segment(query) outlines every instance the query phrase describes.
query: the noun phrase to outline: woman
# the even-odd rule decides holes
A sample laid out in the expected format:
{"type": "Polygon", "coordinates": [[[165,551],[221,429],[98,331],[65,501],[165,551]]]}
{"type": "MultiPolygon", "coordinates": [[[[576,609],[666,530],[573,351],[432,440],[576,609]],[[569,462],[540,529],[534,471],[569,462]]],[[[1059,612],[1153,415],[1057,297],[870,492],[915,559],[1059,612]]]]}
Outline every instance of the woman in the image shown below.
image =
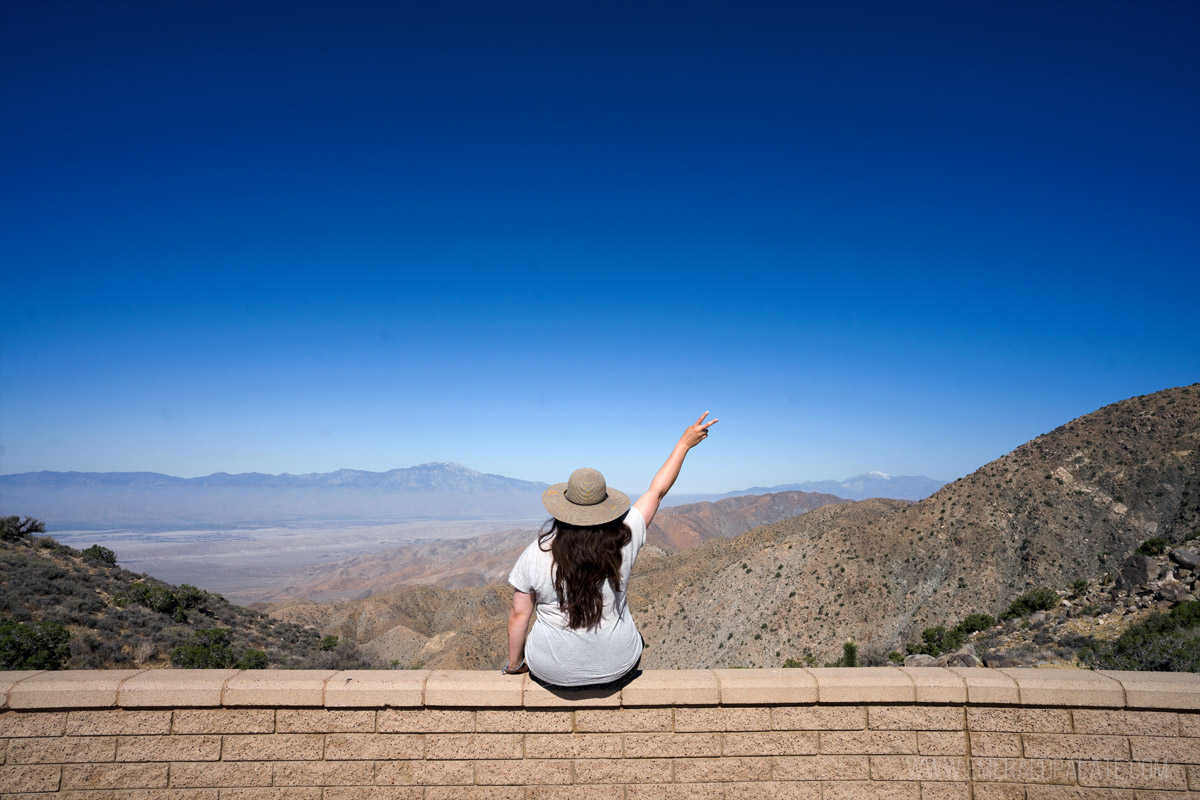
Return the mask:
{"type": "Polygon", "coordinates": [[[623,679],[636,669],[644,646],[627,605],[626,594],[631,569],[658,507],[676,480],[688,451],[708,436],[708,429],[719,420],[706,421],[707,411],[683,434],[646,492],[631,508],[628,496],[607,487],[602,474],[588,467],[575,470],[567,483],[550,486],[543,495],[543,503],[553,518],[537,539],[521,554],[508,579],[515,591],[508,626],[508,660],[503,673],[516,674],[527,671],[543,685],[567,688],[599,687],[623,679]],[[531,632],[528,625],[536,605],[537,617],[531,632]]]}

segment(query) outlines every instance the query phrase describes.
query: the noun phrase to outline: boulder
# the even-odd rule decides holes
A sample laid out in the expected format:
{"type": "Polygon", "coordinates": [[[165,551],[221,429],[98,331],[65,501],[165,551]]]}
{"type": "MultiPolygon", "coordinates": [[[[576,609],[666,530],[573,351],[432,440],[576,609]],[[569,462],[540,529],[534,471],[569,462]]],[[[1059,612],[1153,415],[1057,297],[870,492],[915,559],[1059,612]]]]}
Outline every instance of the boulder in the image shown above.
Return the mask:
{"type": "Polygon", "coordinates": [[[945,653],[935,659],[929,666],[942,667],[947,666],[972,667],[979,666],[980,661],[973,645],[969,643],[953,651],[945,653]]]}
{"type": "Polygon", "coordinates": [[[930,666],[934,661],[934,657],[926,654],[912,654],[905,657],[903,666],[910,667],[930,666]]]}
{"type": "Polygon", "coordinates": [[[1045,619],[1046,614],[1044,610],[1039,610],[1032,614],[1029,621],[1031,625],[1036,625],[1042,623],[1045,619]]]}
{"type": "Polygon", "coordinates": [[[1135,591],[1146,586],[1152,580],[1158,576],[1158,566],[1155,559],[1149,556],[1135,554],[1128,557],[1122,565],[1118,573],[1115,584],[1117,590],[1126,592],[1135,591]]]}
{"type": "Polygon", "coordinates": [[[1200,555],[1191,550],[1182,548],[1174,548],[1168,554],[1171,561],[1181,566],[1194,571],[1200,568],[1200,555]]]}
{"type": "Polygon", "coordinates": [[[1195,599],[1193,595],[1189,593],[1186,586],[1179,581],[1172,578],[1161,581],[1160,585],[1156,593],[1157,599],[1168,601],[1172,603],[1177,603],[1195,599]]]}
{"type": "Polygon", "coordinates": [[[987,653],[983,658],[983,665],[990,668],[997,668],[1014,667],[1019,666],[1018,662],[1004,655],[987,653]]]}

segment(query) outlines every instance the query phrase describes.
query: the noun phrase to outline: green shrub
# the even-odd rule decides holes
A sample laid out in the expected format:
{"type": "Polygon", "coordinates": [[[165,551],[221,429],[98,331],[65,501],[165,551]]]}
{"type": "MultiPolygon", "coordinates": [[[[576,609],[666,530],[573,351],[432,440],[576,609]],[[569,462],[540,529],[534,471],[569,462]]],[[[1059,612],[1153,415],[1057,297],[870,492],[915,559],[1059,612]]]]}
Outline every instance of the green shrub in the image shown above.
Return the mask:
{"type": "Polygon", "coordinates": [[[1148,556],[1157,556],[1162,554],[1166,549],[1168,545],[1168,541],[1163,537],[1153,537],[1143,542],[1137,549],[1135,553],[1148,556]]]}
{"type": "Polygon", "coordinates": [[[848,641],[843,644],[843,656],[833,665],[840,667],[858,667],[858,645],[852,641],[848,641]]]}
{"type": "Polygon", "coordinates": [[[60,670],[70,654],[70,634],[66,627],[56,622],[43,621],[26,624],[6,619],[0,620],[0,670],[60,670]]]}
{"type": "Polygon", "coordinates": [[[898,651],[890,651],[887,656],[889,661],[895,663],[903,663],[905,657],[898,651]]]}
{"type": "Polygon", "coordinates": [[[327,635],[320,640],[319,649],[322,651],[330,651],[336,649],[339,641],[339,637],[335,635],[327,635]]]}
{"type": "Polygon", "coordinates": [[[85,562],[99,566],[115,566],[117,561],[114,551],[97,544],[92,545],[92,546],[81,551],[81,555],[85,562]]]}
{"type": "Polygon", "coordinates": [[[1001,619],[1010,619],[1026,617],[1038,610],[1048,610],[1058,605],[1059,601],[1058,595],[1054,590],[1043,587],[1039,587],[1025,593],[1012,601],[1008,609],[1001,615],[1001,619]]]}
{"type": "Polygon", "coordinates": [[[230,648],[232,631],[227,628],[212,628],[193,631],[193,640],[188,644],[175,648],[171,654],[171,662],[173,666],[181,668],[227,668],[233,666],[235,660],[230,648]]]}
{"type": "Polygon", "coordinates": [[[805,665],[801,662],[789,657],[784,662],[782,666],[785,668],[800,668],[805,665]]]}
{"type": "Polygon", "coordinates": [[[250,649],[246,649],[243,654],[237,665],[237,669],[266,669],[268,665],[268,658],[265,651],[250,649]]]}
{"type": "Polygon", "coordinates": [[[1074,581],[1071,586],[1073,594],[1079,596],[1083,595],[1087,590],[1089,584],[1087,580],[1082,578],[1074,581]]]}
{"type": "Polygon", "coordinates": [[[1200,601],[1190,601],[1177,606],[1168,614],[1154,612],[1139,623],[1132,626],[1115,641],[1103,644],[1091,652],[1084,654],[1082,659],[1087,666],[1098,669],[1186,672],[1200,672],[1200,601]]]}
{"type": "Polygon", "coordinates": [[[996,624],[996,619],[990,615],[983,613],[972,613],[955,626],[955,630],[964,634],[968,634],[984,630],[991,627],[996,624]]]}
{"type": "Polygon", "coordinates": [[[14,542],[34,533],[44,533],[44,524],[39,520],[28,517],[22,519],[15,515],[0,518],[0,540],[8,542],[14,542]]]}

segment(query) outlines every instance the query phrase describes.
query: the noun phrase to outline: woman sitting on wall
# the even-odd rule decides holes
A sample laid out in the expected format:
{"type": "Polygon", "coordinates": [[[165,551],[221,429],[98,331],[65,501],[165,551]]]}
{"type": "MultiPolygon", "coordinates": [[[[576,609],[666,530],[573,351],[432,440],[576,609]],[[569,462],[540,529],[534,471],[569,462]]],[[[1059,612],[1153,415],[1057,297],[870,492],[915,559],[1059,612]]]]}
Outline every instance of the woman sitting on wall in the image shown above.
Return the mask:
{"type": "Polygon", "coordinates": [[[637,670],[644,644],[629,611],[626,595],[631,569],[658,507],[678,476],[687,452],[708,436],[708,428],[719,420],[706,421],[707,411],[685,431],[644,495],[631,507],[627,495],[607,487],[602,473],[590,468],[576,469],[566,483],[550,486],[543,495],[543,504],[553,517],[536,540],[521,554],[508,579],[515,591],[508,626],[508,662],[502,672],[514,675],[525,671],[545,686],[569,688],[602,687],[621,681],[637,670]],[[537,617],[531,631],[528,625],[536,605],[537,617]]]}

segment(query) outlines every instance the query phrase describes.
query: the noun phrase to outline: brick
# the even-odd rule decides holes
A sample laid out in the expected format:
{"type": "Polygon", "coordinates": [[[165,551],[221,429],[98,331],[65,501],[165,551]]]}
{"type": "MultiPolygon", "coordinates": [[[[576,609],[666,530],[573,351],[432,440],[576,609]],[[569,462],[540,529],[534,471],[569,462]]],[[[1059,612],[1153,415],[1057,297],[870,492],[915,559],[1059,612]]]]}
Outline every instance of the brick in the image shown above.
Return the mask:
{"type": "Polygon", "coordinates": [[[966,754],[966,733],[962,731],[918,731],[917,736],[917,745],[918,753],[922,755],[946,755],[961,756],[966,754]]]}
{"type": "Polygon", "coordinates": [[[501,707],[522,708],[524,696],[524,684],[528,675],[515,676],[503,675],[496,671],[439,670],[430,673],[425,683],[424,702],[427,706],[476,707],[501,707]]]}
{"type": "Polygon", "coordinates": [[[1113,678],[1088,670],[1057,669],[1043,670],[1023,668],[1001,668],[996,671],[1007,675],[1017,682],[1021,705],[1060,705],[1122,708],[1125,704],[1125,695],[1123,685],[1113,678]]]}
{"type": "Polygon", "coordinates": [[[11,688],[8,695],[8,706],[13,709],[24,709],[107,708],[116,706],[118,688],[126,680],[138,674],[142,670],[80,670],[43,672],[20,681],[11,688]]]}
{"type": "Polygon", "coordinates": [[[268,763],[177,762],[170,765],[170,787],[232,787],[230,788],[270,786],[272,778],[272,765],[268,763]]]}
{"type": "Polygon", "coordinates": [[[1026,800],[1026,792],[1024,784],[1006,783],[975,783],[972,788],[973,800],[1026,800]]]}
{"type": "Polygon", "coordinates": [[[1179,732],[1179,715],[1169,712],[1116,710],[1076,709],[1071,712],[1075,733],[1082,734],[1164,736],[1176,736],[1179,732]]]}
{"type": "Polygon", "coordinates": [[[1070,784],[1075,782],[1075,770],[1073,760],[1000,758],[971,756],[971,779],[977,782],[1036,783],[1053,783],[1070,784]]]}
{"type": "Polygon", "coordinates": [[[672,730],[673,722],[673,711],[669,708],[644,708],[640,709],[606,709],[588,710],[582,709],[575,712],[575,730],[579,732],[663,732],[672,730]]]}
{"type": "Polygon", "coordinates": [[[916,667],[901,667],[900,670],[908,676],[914,685],[917,703],[944,703],[963,704],[968,701],[967,683],[961,675],[944,668],[916,667]]]}
{"type": "Polygon", "coordinates": [[[0,792],[8,793],[23,792],[51,792],[59,789],[62,767],[56,766],[7,765],[0,768],[0,792]]]}
{"type": "Polygon", "coordinates": [[[825,754],[915,754],[917,750],[916,733],[909,731],[882,731],[838,732],[820,732],[820,753],[825,754]]]}
{"type": "Polygon", "coordinates": [[[1187,766],[1186,768],[1188,787],[1192,790],[1200,790],[1200,767],[1192,766],[1187,766]]]}
{"type": "Polygon", "coordinates": [[[1064,709],[1045,709],[967,708],[967,728],[972,731],[997,731],[1027,733],[1069,733],[1071,729],[1069,712],[1064,709]]]}
{"type": "Polygon", "coordinates": [[[491,732],[518,733],[569,733],[573,730],[572,713],[568,711],[521,710],[515,711],[481,710],[476,713],[476,731],[480,733],[491,732]]]}
{"type": "Polygon", "coordinates": [[[876,730],[909,731],[924,730],[961,730],[965,728],[965,717],[962,708],[952,707],[875,706],[868,708],[868,728],[876,730]]]}
{"type": "Polygon", "coordinates": [[[433,733],[441,732],[470,733],[475,731],[475,711],[426,709],[412,710],[388,710],[378,711],[376,731],[381,732],[394,732],[433,733]]]}
{"type": "Polygon", "coordinates": [[[717,705],[720,701],[720,692],[716,677],[711,670],[647,670],[621,689],[621,706],[674,706],[717,705]]]}
{"type": "Polygon", "coordinates": [[[523,704],[525,708],[568,708],[578,705],[615,708],[621,705],[621,693],[619,688],[595,689],[583,689],[551,688],[545,687],[530,679],[523,683],[523,704]]]}
{"type": "Polygon", "coordinates": [[[66,712],[33,712],[7,711],[0,714],[0,738],[44,737],[64,735],[67,716],[66,712]]]}
{"type": "Polygon", "coordinates": [[[365,710],[286,709],[279,709],[276,713],[276,733],[373,733],[375,729],[375,711],[365,710]]]}
{"type": "Polygon", "coordinates": [[[63,768],[62,785],[63,789],[112,789],[135,788],[163,788],[167,787],[168,764],[103,764],[101,765],[68,765],[63,768]]]}
{"type": "Polygon", "coordinates": [[[730,800],[821,800],[821,783],[813,781],[797,781],[793,782],[773,781],[750,783],[731,783],[726,786],[726,797],[730,800]]]}
{"type": "Polygon", "coordinates": [[[374,781],[374,764],[367,762],[280,762],[274,764],[273,783],[277,786],[318,786],[341,785],[371,785],[374,781]]]}
{"type": "Polygon", "coordinates": [[[19,671],[0,671],[0,708],[7,708],[7,697],[9,692],[17,683],[41,673],[41,670],[21,670],[19,671]]]}
{"type": "Polygon", "coordinates": [[[968,668],[964,667],[953,667],[948,670],[961,677],[966,685],[967,701],[972,704],[1016,704],[1020,702],[1020,694],[1016,682],[1010,677],[994,669],[983,667],[968,668]]]}
{"type": "Polygon", "coordinates": [[[323,794],[323,800],[422,800],[424,790],[420,787],[374,786],[372,787],[325,787],[323,794]]]}
{"type": "Polygon", "coordinates": [[[883,786],[871,781],[827,781],[822,784],[822,800],[877,800],[883,796],[890,800],[919,800],[921,784],[913,782],[890,782],[883,786]]]}
{"type": "Polygon", "coordinates": [[[104,735],[134,735],[167,734],[171,731],[171,711],[138,711],[119,709],[92,711],[73,711],[68,714],[66,729],[67,735],[87,736],[104,735]]]}
{"type": "Polygon", "coordinates": [[[223,789],[219,792],[221,800],[321,800],[322,789],[314,787],[291,787],[287,788],[223,789]]]}
{"type": "Polygon", "coordinates": [[[490,734],[429,734],[426,743],[426,757],[432,759],[452,760],[457,759],[487,759],[522,758],[522,737],[518,735],[490,734]]]}
{"type": "Polygon", "coordinates": [[[770,709],[766,708],[679,708],[675,710],[675,732],[725,731],[767,731],[771,729],[770,720],[770,709]]]}
{"type": "Polygon", "coordinates": [[[426,670],[348,670],[337,673],[325,682],[324,705],[328,708],[345,708],[349,707],[368,708],[399,707],[417,708],[423,705],[425,684],[432,671],[426,670]]]}
{"type": "Polygon", "coordinates": [[[223,740],[222,757],[223,761],[319,760],[322,756],[323,746],[323,737],[317,734],[276,734],[272,735],[226,735],[223,740]]]}
{"type": "Polygon", "coordinates": [[[867,716],[865,707],[784,707],[771,709],[771,722],[773,730],[862,730],[866,728],[867,716]]]}
{"type": "Polygon", "coordinates": [[[330,734],[325,737],[324,758],[329,761],[344,760],[374,760],[415,759],[424,757],[425,737],[415,734],[330,734]]]}
{"type": "Polygon", "coordinates": [[[680,783],[695,783],[741,781],[764,781],[772,778],[772,763],[770,758],[745,758],[727,757],[725,758],[693,758],[679,759],[675,761],[675,780],[680,783]]]}
{"type": "Polygon", "coordinates": [[[1171,710],[1200,710],[1200,674],[1185,673],[1101,670],[1099,674],[1119,682],[1124,690],[1126,705],[1132,708],[1155,708],[1171,710]]]}
{"type": "Polygon", "coordinates": [[[621,800],[624,796],[623,787],[616,785],[580,785],[569,787],[530,787],[527,796],[529,800],[621,800]]]}
{"type": "Polygon", "coordinates": [[[475,766],[475,783],[481,785],[517,786],[543,784],[572,784],[572,762],[568,760],[530,759],[522,760],[498,760],[480,761],[475,766]]]}
{"type": "Polygon", "coordinates": [[[1026,788],[1028,800],[1133,800],[1133,794],[1128,790],[1104,788],[1083,788],[1071,786],[1039,785],[1032,785],[1026,788]]]}
{"type": "Polygon", "coordinates": [[[968,780],[966,759],[961,757],[939,756],[881,756],[871,755],[870,760],[870,775],[873,780],[894,781],[918,781],[923,782],[946,781],[958,782],[968,780]]]}
{"type": "MultiPolygon", "coordinates": [[[[424,800],[523,800],[526,796],[525,789],[518,787],[431,786],[425,790],[424,800]]],[[[554,796],[538,794],[538,798],[554,796]]]]}
{"type": "Polygon", "coordinates": [[[718,683],[721,705],[736,705],[741,704],[758,706],[788,704],[814,703],[818,700],[816,680],[803,668],[769,668],[765,669],[741,670],[725,669],[712,671],[718,683]]]}
{"type": "Polygon", "coordinates": [[[31,738],[14,740],[10,744],[7,758],[8,764],[63,763],[81,763],[112,762],[115,757],[116,740],[110,737],[100,738],[83,737],[77,738],[31,738]]]}
{"type": "Polygon", "coordinates": [[[187,735],[183,736],[143,736],[121,737],[117,740],[116,760],[122,762],[215,761],[221,758],[221,737],[214,735],[187,735]]]}
{"type": "Polygon", "coordinates": [[[811,756],[783,757],[775,759],[773,775],[776,780],[800,780],[804,781],[825,780],[853,780],[870,778],[868,756],[837,756],[815,755],[811,756]]]}
{"type": "Polygon", "coordinates": [[[224,706],[240,706],[259,707],[266,706],[285,707],[324,706],[324,683],[336,673],[331,670],[247,670],[227,679],[221,701],[224,706]]]}
{"type": "Polygon", "coordinates": [[[779,731],[768,732],[727,733],[722,736],[722,754],[726,756],[806,755],[818,753],[818,734],[814,732],[801,732],[779,731]]]}
{"type": "MultiPolygon", "coordinates": [[[[551,735],[531,734],[525,737],[525,757],[530,758],[619,758],[622,754],[622,738],[618,735],[594,734],[551,735]]],[[[651,755],[660,756],[665,755],[660,752],[651,755]]]]}
{"type": "Polygon", "coordinates": [[[1180,728],[1180,735],[1187,737],[1200,738],[1200,714],[1179,714],[1180,728]]]}
{"type": "Polygon", "coordinates": [[[721,735],[713,733],[684,733],[680,734],[624,734],[624,753],[627,758],[655,758],[706,757],[719,756],[721,752],[721,735]]]}
{"type": "Polygon", "coordinates": [[[920,787],[920,794],[921,800],[967,800],[971,797],[970,784],[966,782],[921,782],[920,787]]]}
{"type": "Polygon", "coordinates": [[[235,669],[152,669],[141,673],[130,678],[119,686],[117,705],[126,708],[146,708],[217,707],[221,705],[222,691],[227,680],[240,672],[235,669]]]}
{"type": "MultiPolygon", "coordinates": [[[[125,788],[123,789],[80,789],[63,791],[53,797],[65,800],[219,800],[219,790],[214,788],[195,789],[125,788]]],[[[44,795],[33,796],[45,799],[44,795]]],[[[19,797],[31,797],[23,795],[19,797]]]]}
{"type": "Polygon", "coordinates": [[[587,759],[574,761],[575,781],[584,784],[601,784],[618,783],[625,784],[670,783],[672,779],[672,761],[668,759],[587,759]]]}
{"type": "Polygon", "coordinates": [[[173,717],[172,732],[176,734],[233,734],[270,733],[274,731],[275,713],[273,709],[206,709],[202,710],[175,710],[173,717]]]}
{"type": "MultiPolygon", "coordinates": [[[[754,784],[730,784],[728,793],[724,784],[716,783],[712,784],[649,784],[641,786],[626,786],[626,800],[726,800],[740,800],[751,795],[740,794],[744,788],[754,784]]],[[[801,800],[819,800],[819,795],[810,798],[806,796],[801,800]]],[[[819,787],[818,783],[813,785],[819,787]]]]}
{"type": "Polygon", "coordinates": [[[1200,764],[1200,739],[1169,737],[1131,737],[1129,741],[1132,746],[1132,758],[1136,761],[1166,761],[1174,763],[1200,764]]]}
{"type": "Polygon", "coordinates": [[[915,701],[915,688],[912,679],[899,669],[887,667],[862,667],[858,668],[813,668],[808,670],[817,681],[819,703],[852,703],[859,702],[882,703],[911,703],[915,701]]]}
{"type": "Polygon", "coordinates": [[[473,781],[473,764],[468,761],[396,761],[378,763],[376,767],[375,782],[381,785],[391,784],[425,786],[460,784],[470,785],[473,781]]]}
{"type": "Polygon", "coordinates": [[[969,734],[972,755],[982,757],[1015,758],[1021,757],[1021,737],[1018,733],[986,732],[979,732],[973,731],[969,734]]]}
{"type": "Polygon", "coordinates": [[[1031,734],[1022,734],[1022,751],[1025,758],[1042,759],[1095,759],[1128,760],[1130,751],[1127,738],[1120,736],[1081,735],[1065,734],[1031,734]]]}

